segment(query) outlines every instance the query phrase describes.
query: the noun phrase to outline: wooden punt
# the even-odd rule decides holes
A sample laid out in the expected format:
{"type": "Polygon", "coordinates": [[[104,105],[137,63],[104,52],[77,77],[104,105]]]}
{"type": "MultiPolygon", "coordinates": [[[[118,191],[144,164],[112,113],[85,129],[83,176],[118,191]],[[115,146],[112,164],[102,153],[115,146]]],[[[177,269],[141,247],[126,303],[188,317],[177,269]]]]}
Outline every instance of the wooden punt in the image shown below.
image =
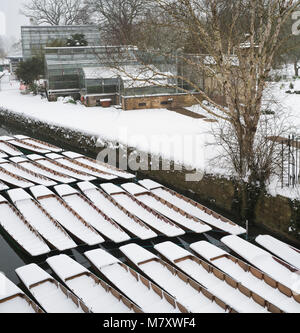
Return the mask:
{"type": "Polygon", "coordinates": [[[178,225],[186,231],[192,231],[196,233],[204,233],[212,230],[212,228],[198,219],[182,210],[176,207],[172,204],[162,199],[151,192],[140,186],[134,183],[127,183],[120,186],[142,203],[156,211],[162,215],[168,218],[173,222],[178,225]]]}
{"type": "Polygon", "coordinates": [[[51,268],[55,273],[71,291],[95,313],[142,313],[141,309],[113,288],[97,277],[84,267],[66,255],[60,255],[54,257],[48,258],[47,262],[51,268]]]}
{"type": "Polygon", "coordinates": [[[164,200],[172,204],[179,209],[181,209],[186,212],[195,217],[217,229],[229,234],[240,235],[246,233],[246,230],[228,219],[200,204],[160,184],[150,180],[146,179],[146,180],[139,181],[139,184],[151,191],[154,194],[164,200]]]}
{"type": "Polygon", "coordinates": [[[41,205],[48,213],[53,219],[57,220],[59,224],[63,226],[78,242],[82,242],[90,246],[99,244],[104,242],[104,239],[97,233],[93,227],[89,224],[78,214],[64,201],[47,188],[43,186],[35,186],[30,189],[32,194],[41,205]]]}
{"type": "Polygon", "coordinates": [[[1,138],[0,141],[0,147],[1,151],[8,155],[9,156],[14,156],[12,157],[21,156],[24,154],[22,152],[12,145],[7,141],[1,141],[1,138]]]}
{"type": "Polygon", "coordinates": [[[18,140],[19,140],[27,144],[30,144],[36,147],[43,149],[49,150],[55,153],[59,153],[63,151],[63,149],[48,143],[43,141],[26,136],[22,135],[15,135],[14,137],[18,140]]]}
{"type": "Polygon", "coordinates": [[[87,306],[72,293],[68,290],[60,283],[57,281],[49,274],[35,264],[30,264],[16,269],[16,273],[27,289],[38,303],[40,304],[47,313],[89,313],[91,312],[87,306]]]}

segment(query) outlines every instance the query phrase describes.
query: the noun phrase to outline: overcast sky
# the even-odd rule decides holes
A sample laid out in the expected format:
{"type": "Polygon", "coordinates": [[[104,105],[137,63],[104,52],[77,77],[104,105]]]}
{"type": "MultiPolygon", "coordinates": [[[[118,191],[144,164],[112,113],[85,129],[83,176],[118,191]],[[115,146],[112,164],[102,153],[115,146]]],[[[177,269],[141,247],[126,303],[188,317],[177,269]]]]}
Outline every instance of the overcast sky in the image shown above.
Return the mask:
{"type": "MultiPolygon", "coordinates": [[[[19,39],[20,39],[20,26],[23,25],[27,25],[29,21],[27,18],[22,15],[20,15],[19,11],[21,7],[21,4],[29,0],[0,0],[0,11],[4,13],[5,14],[6,22],[6,35],[7,37],[11,37],[13,36],[19,39]]],[[[3,15],[0,15],[0,20],[2,16],[3,15]]],[[[0,25],[1,27],[1,23],[0,21],[0,25]]]]}

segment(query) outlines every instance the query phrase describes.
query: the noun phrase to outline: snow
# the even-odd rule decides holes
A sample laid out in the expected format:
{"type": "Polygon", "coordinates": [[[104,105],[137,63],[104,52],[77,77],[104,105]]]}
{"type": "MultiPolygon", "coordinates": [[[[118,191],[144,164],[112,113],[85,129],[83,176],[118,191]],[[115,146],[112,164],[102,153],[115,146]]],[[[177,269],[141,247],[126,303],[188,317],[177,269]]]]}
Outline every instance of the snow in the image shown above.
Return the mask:
{"type": "Polygon", "coordinates": [[[60,288],[60,286],[55,284],[56,281],[46,272],[39,267],[35,264],[31,264],[17,269],[16,268],[16,272],[20,279],[38,302],[45,309],[47,313],[85,313],[78,305],[79,301],[78,299],[76,305],[72,300],[72,298],[65,294],[60,288]],[[31,286],[37,283],[41,283],[34,287],[31,286]]]}
{"type": "Polygon", "coordinates": [[[0,191],[8,190],[9,188],[9,187],[5,185],[5,184],[0,181],[0,191]]]}
{"type": "Polygon", "coordinates": [[[235,252],[245,259],[250,263],[273,278],[274,280],[279,282],[293,291],[298,294],[300,293],[299,287],[295,278],[295,274],[286,267],[276,261],[272,255],[268,252],[240,238],[236,236],[227,236],[222,238],[222,242],[235,252]]]}
{"type": "Polygon", "coordinates": [[[145,192],[143,188],[138,185],[134,184],[130,185],[126,184],[121,186],[127,191],[128,187],[131,193],[135,193],[139,192],[137,198],[141,202],[155,210],[161,214],[165,216],[181,226],[190,230],[197,233],[204,233],[212,230],[212,228],[198,220],[188,215],[183,215],[179,212],[174,209],[169,207],[158,200],[154,195],[149,192],[145,192]]]}
{"type": "Polygon", "coordinates": [[[124,303],[118,300],[111,292],[104,289],[101,284],[96,284],[89,271],[66,255],[61,255],[46,259],[47,262],[53,270],[65,283],[94,313],[129,313],[133,311],[126,307],[124,303]],[[69,279],[73,277],[76,278],[69,279]]]}
{"type": "Polygon", "coordinates": [[[9,143],[20,148],[21,148],[38,153],[40,153],[45,154],[50,152],[50,150],[48,149],[40,148],[37,146],[32,145],[28,144],[24,141],[18,140],[10,140],[9,143]]]}
{"type": "Polygon", "coordinates": [[[180,312],[176,306],[175,308],[165,299],[164,294],[162,298],[150,287],[145,286],[138,275],[138,279],[129,272],[129,267],[122,266],[120,261],[102,249],[97,250],[86,252],[85,255],[94,266],[111,282],[115,285],[128,297],[141,307],[144,312],[153,313],[178,313],[180,312]]]}
{"type": "Polygon", "coordinates": [[[34,184],[30,182],[25,179],[16,177],[14,174],[8,172],[0,167],[0,180],[1,180],[14,186],[16,186],[22,188],[27,188],[34,185],[34,184]]]}
{"type": "Polygon", "coordinates": [[[33,194],[38,201],[45,210],[66,229],[83,242],[89,245],[96,245],[105,241],[89,224],[85,224],[85,221],[76,216],[74,211],[68,205],[64,206],[62,200],[45,187],[38,186],[30,189],[33,194]],[[43,198],[44,195],[53,195],[47,198],[43,198]]]}
{"type": "Polygon", "coordinates": [[[121,185],[127,192],[135,196],[139,194],[146,193],[150,192],[148,191],[134,183],[126,183],[121,185]]]}
{"type": "Polygon", "coordinates": [[[0,224],[6,231],[24,250],[32,256],[37,256],[49,253],[50,249],[39,235],[35,232],[30,229],[21,218],[16,213],[12,208],[12,207],[7,201],[7,200],[0,196],[0,224]]]}
{"type": "Polygon", "coordinates": [[[0,158],[7,158],[8,156],[8,155],[0,150],[0,158]]]}
{"type": "Polygon", "coordinates": [[[177,276],[170,272],[163,264],[156,260],[149,261],[148,260],[158,258],[154,255],[136,244],[130,244],[120,248],[120,250],[144,272],[148,276],[156,283],[174,297],[188,309],[194,313],[223,313],[226,311],[219,307],[216,303],[212,302],[201,293],[196,290],[177,276]],[[141,264],[144,260],[149,262],[141,264]]]}
{"type": "Polygon", "coordinates": [[[282,310],[287,313],[300,313],[300,304],[295,301],[293,297],[289,297],[280,292],[278,288],[274,288],[265,282],[264,279],[261,280],[253,275],[250,271],[245,271],[238,263],[231,260],[230,258],[234,258],[233,256],[208,242],[204,241],[202,241],[191,244],[190,248],[213,265],[229,275],[250,290],[259,295],[282,310]]]}
{"type": "Polygon", "coordinates": [[[28,159],[24,157],[12,157],[8,159],[10,160],[10,161],[17,164],[20,163],[22,163],[28,161],[28,159]]]}
{"type": "Polygon", "coordinates": [[[44,142],[39,142],[38,140],[32,139],[32,138],[20,135],[15,135],[16,138],[21,140],[26,144],[30,144],[43,149],[48,150],[55,152],[61,152],[64,150],[60,148],[59,148],[44,142]]]}
{"type": "Polygon", "coordinates": [[[256,242],[274,254],[288,263],[292,265],[296,268],[300,270],[300,250],[293,249],[292,247],[285,243],[274,238],[274,237],[267,235],[261,235],[256,238],[256,242]]]}
{"type": "Polygon", "coordinates": [[[21,212],[30,224],[51,244],[59,251],[63,251],[77,247],[76,243],[71,239],[61,226],[44,213],[40,205],[39,205],[33,200],[31,196],[21,189],[14,190],[8,191],[8,194],[11,199],[20,212],[21,212]]]}
{"type": "Polygon", "coordinates": [[[154,238],[158,235],[150,229],[146,225],[141,222],[137,222],[120,208],[112,202],[107,198],[105,197],[104,192],[102,193],[100,189],[96,188],[88,189],[84,189],[87,185],[79,183],[78,186],[91,201],[101,210],[107,215],[128,231],[140,238],[144,240],[154,238]]]}
{"type": "Polygon", "coordinates": [[[212,226],[222,230],[231,234],[239,235],[246,233],[245,229],[237,225],[232,222],[224,222],[219,218],[214,217],[214,216],[207,213],[198,207],[196,205],[193,201],[187,198],[183,199],[178,197],[175,192],[169,190],[163,186],[158,183],[146,179],[138,182],[140,184],[152,192],[152,193],[165,200],[189,214],[212,226]]]}
{"type": "Polygon", "coordinates": [[[104,184],[100,184],[100,186],[107,194],[112,195],[118,193],[125,193],[125,191],[123,189],[116,185],[112,183],[106,183],[104,184]]]}
{"type": "Polygon", "coordinates": [[[11,145],[7,142],[1,142],[0,140],[0,150],[6,153],[11,156],[20,156],[24,154],[21,152],[13,146],[11,145]]]}
{"type": "Polygon", "coordinates": [[[0,136],[0,141],[9,141],[15,139],[13,137],[9,136],[0,136]]]}
{"type": "Polygon", "coordinates": [[[116,243],[119,243],[130,240],[130,237],[115,223],[111,220],[105,218],[97,208],[94,208],[88,199],[86,199],[75,190],[68,186],[59,186],[55,188],[55,189],[68,205],[71,207],[83,218],[100,233],[109,239],[110,239],[116,243]]]}
{"type": "Polygon", "coordinates": [[[246,296],[237,289],[232,287],[224,281],[217,278],[212,272],[207,272],[202,265],[191,259],[194,257],[191,253],[175,244],[171,242],[163,242],[165,243],[158,244],[154,247],[157,251],[167,258],[176,266],[199,283],[204,286],[213,294],[240,313],[266,313],[268,311],[256,303],[253,299],[246,296]],[[185,259],[178,262],[176,261],[179,259],[185,259]]]}

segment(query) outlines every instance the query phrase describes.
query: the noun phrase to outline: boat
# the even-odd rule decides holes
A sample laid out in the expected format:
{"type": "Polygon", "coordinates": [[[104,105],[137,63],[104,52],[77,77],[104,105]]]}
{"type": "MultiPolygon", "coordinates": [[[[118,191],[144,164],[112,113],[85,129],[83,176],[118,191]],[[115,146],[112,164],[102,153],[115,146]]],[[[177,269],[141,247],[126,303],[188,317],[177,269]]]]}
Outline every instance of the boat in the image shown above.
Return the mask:
{"type": "Polygon", "coordinates": [[[99,244],[104,242],[104,239],[80,216],[68,205],[60,198],[47,188],[47,187],[41,186],[36,186],[29,189],[35,198],[50,216],[54,219],[68,231],[77,241],[91,246],[99,244]]]}
{"type": "Polygon", "coordinates": [[[17,176],[27,180],[35,184],[43,185],[48,186],[52,186],[57,185],[57,183],[50,179],[46,177],[36,173],[28,170],[24,168],[20,165],[18,164],[12,163],[6,160],[0,159],[0,168],[6,170],[6,171],[16,175],[17,176]]]}
{"type": "Polygon", "coordinates": [[[119,178],[116,176],[103,171],[101,171],[88,165],[86,165],[80,162],[55,153],[50,153],[52,154],[47,154],[44,156],[51,160],[55,160],[56,161],[62,165],[93,176],[99,179],[111,181],[119,178]]]}
{"type": "Polygon", "coordinates": [[[49,258],[46,260],[50,267],[69,289],[87,305],[93,313],[142,313],[141,309],[117,291],[93,274],[87,269],[66,255],[60,255],[49,258]]]}
{"type": "Polygon", "coordinates": [[[270,311],[273,312],[300,313],[300,304],[292,297],[290,297],[280,291],[278,287],[278,282],[266,274],[225,251],[206,241],[200,241],[190,245],[190,248],[199,256],[205,259],[212,265],[216,267],[230,276],[236,281],[244,286],[256,294],[264,298],[269,303],[270,311]]]}
{"type": "Polygon", "coordinates": [[[138,183],[147,189],[157,196],[166,201],[172,204],[179,209],[181,209],[186,212],[195,217],[208,224],[214,228],[230,234],[237,235],[245,234],[246,230],[228,219],[200,204],[154,181],[147,179],[139,181],[138,183]]]}
{"type": "Polygon", "coordinates": [[[7,171],[0,166],[0,180],[1,180],[6,184],[12,185],[13,187],[24,188],[28,188],[35,185],[35,184],[23,178],[18,176],[13,173],[7,171]]]}
{"type": "Polygon", "coordinates": [[[115,185],[112,183],[106,183],[99,186],[120,205],[125,208],[138,218],[140,219],[158,234],[162,234],[168,237],[176,237],[185,234],[185,231],[165,217],[161,215],[151,208],[147,206],[139,201],[133,196],[129,194],[124,190],[120,187],[115,185]]]}
{"type": "Polygon", "coordinates": [[[50,249],[44,241],[36,230],[27,222],[21,213],[2,196],[0,194],[0,224],[3,228],[19,245],[26,253],[33,257],[37,256],[44,255],[50,252],[50,249]]]}
{"type": "Polygon", "coordinates": [[[15,135],[14,138],[21,141],[26,144],[32,145],[39,148],[49,150],[55,153],[59,153],[63,151],[63,149],[55,146],[43,141],[32,138],[27,136],[21,135],[15,135]]]}
{"type": "Polygon", "coordinates": [[[105,214],[89,200],[78,191],[70,186],[66,185],[59,185],[54,188],[58,195],[84,219],[102,235],[108,239],[116,243],[124,242],[130,240],[130,237],[121,227],[105,214]]]}
{"type": "Polygon", "coordinates": [[[120,186],[132,195],[139,201],[145,205],[151,208],[169,219],[173,222],[178,225],[186,231],[191,231],[197,233],[204,233],[212,230],[212,228],[206,224],[194,217],[189,214],[158,197],[154,194],[146,189],[134,183],[127,183],[120,186]]]}
{"type": "Polygon", "coordinates": [[[11,138],[13,139],[6,141],[10,144],[22,150],[23,149],[26,151],[28,151],[40,154],[44,154],[51,153],[51,150],[44,148],[34,144],[28,143],[25,141],[19,140],[21,139],[11,138]]]}
{"type": "Polygon", "coordinates": [[[42,307],[47,313],[89,313],[91,312],[87,306],[73,294],[65,288],[62,284],[55,280],[52,276],[35,264],[31,264],[15,269],[16,273],[24,285],[34,298],[42,307]]]}
{"type": "Polygon", "coordinates": [[[267,235],[260,235],[256,238],[256,242],[267,250],[288,263],[296,268],[300,270],[300,250],[297,249],[271,236],[267,235]]]}
{"type": "Polygon", "coordinates": [[[77,184],[77,185],[86,197],[90,200],[104,213],[112,219],[128,232],[132,237],[138,237],[144,240],[154,238],[159,236],[147,226],[140,220],[126,209],[120,205],[111,197],[102,190],[89,182],[81,182],[77,184]]]}
{"type": "Polygon", "coordinates": [[[101,249],[96,249],[96,250],[85,252],[84,254],[88,259],[97,272],[113,286],[136,304],[146,313],[188,313],[187,309],[173,298],[156,285],[151,282],[140,274],[135,271],[107,252],[101,249]]]}
{"type": "Polygon", "coordinates": [[[278,282],[277,285],[278,289],[289,297],[293,297],[297,302],[300,302],[300,282],[299,271],[294,267],[274,256],[268,252],[245,240],[244,240],[237,236],[225,236],[221,240],[224,244],[239,256],[243,258],[248,262],[278,282]]]}
{"type": "Polygon", "coordinates": [[[233,308],[232,310],[228,305],[218,298],[211,294],[211,292],[193,280],[149,251],[136,244],[131,244],[120,247],[120,251],[128,258],[129,262],[137,268],[142,274],[146,276],[172,296],[186,308],[189,312],[196,313],[222,313],[235,312],[233,308]]]}
{"type": "Polygon", "coordinates": [[[43,313],[44,311],[36,304],[26,295],[25,295],[23,291],[12,282],[2,273],[0,273],[0,313],[5,314],[12,313],[16,314],[17,313],[29,314],[32,313],[43,313]]]}
{"type": "Polygon", "coordinates": [[[29,159],[40,165],[59,173],[61,173],[77,180],[86,181],[96,180],[96,177],[90,175],[77,170],[66,166],[54,160],[48,159],[46,157],[39,155],[35,154],[31,154],[26,156],[29,159]]]}
{"type": "Polygon", "coordinates": [[[135,175],[102,162],[85,156],[74,152],[68,151],[61,154],[69,158],[77,161],[83,164],[108,173],[115,175],[120,178],[127,179],[134,179],[135,175]]]}
{"type": "Polygon", "coordinates": [[[9,197],[16,207],[23,215],[30,224],[30,225],[36,229],[39,233],[47,242],[51,247],[59,251],[63,251],[71,249],[77,247],[76,243],[69,236],[57,221],[52,218],[43,207],[26,192],[22,189],[16,189],[8,191],[9,197]]]}
{"type": "Polygon", "coordinates": [[[23,154],[22,152],[8,142],[6,141],[1,141],[1,137],[0,140],[0,147],[1,151],[8,155],[9,156],[14,156],[14,157],[18,156],[22,156],[23,154]]]}
{"type": "Polygon", "coordinates": [[[40,174],[59,183],[67,184],[76,182],[77,180],[66,175],[55,171],[52,169],[43,166],[28,159],[24,157],[13,157],[9,159],[9,160],[14,163],[21,165],[25,169],[35,173],[40,174]]]}

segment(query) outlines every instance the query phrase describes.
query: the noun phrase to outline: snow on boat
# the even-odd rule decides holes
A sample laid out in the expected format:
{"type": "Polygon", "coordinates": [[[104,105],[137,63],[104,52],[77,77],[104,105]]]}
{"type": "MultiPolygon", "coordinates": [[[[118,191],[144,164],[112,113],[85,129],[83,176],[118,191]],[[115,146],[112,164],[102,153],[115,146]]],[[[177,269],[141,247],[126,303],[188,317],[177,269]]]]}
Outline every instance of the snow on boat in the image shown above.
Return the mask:
{"type": "Polygon", "coordinates": [[[14,186],[21,188],[27,188],[35,185],[35,184],[23,178],[18,176],[13,173],[7,171],[0,166],[0,180],[4,181],[3,182],[8,184],[14,186]]]}
{"type": "Polygon", "coordinates": [[[7,158],[8,156],[6,153],[0,150],[0,158],[7,158]]]}
{"type": "Polygon", "coordinates": [[[296,301],[300,302],[300,278],[298,270],[281,260],[272,255],[268,252],[236,236],[227,236],[222,238],[222,242],[226,245],[233,251],[246,260],[251,264],[270,276],[276,281],[278,281],[278,289],[289,297],[294,297],[296,301]]]}
{"type": "Polygon", "coordinates": [[[153,247],[162,255],[162,259],[165,259],[180,270],[192,278],[201,285],[236,311],[240,313],[265,313],[270,312],[266,301],[259,296],[252,293],[249,289],[235,281],[229,276],[223,273],[217,269],[196,257],[186,250],[171,242],[164,242],[153,247]]]}
{"type": "Polygon", "coordinates": [[[37,256],[46,254],[50,252],[49,248],[41,237],[38,233],[25,219],[17,210],[14,206],[9,203],[4,197],[0,196],[0,224],[11,237],[31,256],[37,256]]]}
{"type": "Polygon", "coordinates": [[[79,241],[91,246],[92,245],[96,245],[104,242],[104,239],[79,215],[68,205],[60,198],[47,188],[43,186],[35,186],[30,189],[33,195],[45,210],[56,220],[79,241]]]}
{"type": "Polygon", "coordinates": [[[83,155],[73,152],[68,151],[70,152],[63,152],[62,154],[67,157],[71,159],[75,160],[85,165],[89,166],[98,170],[112,174],[124,179],[134,179],[135,175],[132,174],[120,169],[114,167],[108,164],[100,162],[100,161],[92,159],[83,155]]]}
{"type": "Polygon", "coordinates": [[[36,264],[30,264],[16,269],[16,273],[25,286],[28,290],[47,313],[91,313],[87,306],[55,279],[36,264]]]}
{"type": "Polygon", "coordinates": [[[63,151],[64,150],[60,148],[43,141],[32,138],[27,136],[21,135],[15,135],[14,137],[19,140],[23,142],[23,143],[30,144],[34,146],[42,149],[49,150],[55,153],[59,153],[63,151]]]}
{"type": "Polygon", "coordinates": [[[89,252],[85,252],[85,255],[99,274],[109,281],[109,283],[119,290],[125,295],[139,306],[145,313],[178,313],[182,312],[184,313],[188,312],[185,308],[172,297],[166,293],[160,288],[138,273],[107,252],[101,249],[97,249],[89,252]]]}
{"type": "Polygon", "coordinates": [[[152,253],[136,244],[130,244],[119,248],[122,252],[139,270],[172,296],[185,307],[189,311],[195,313],[224,313],[233,311],[230,307],[218,298],[213,295],[207,290],[167,263],[152,253]]]}
{"type": "Polygon", "coordinates": [[[10,144],[19,148],[36,153],[43,154],[51,153],[51,150],[39,147],[39,146],[32,144],[28,142],[28,143],[24,141],[18,139],[14,139],[14,137],[12,140],[8,141],[10,144]]]}
{"type": "Polygon", "coordinates": [[[218,214],[204,206],[162,185],[151,180],[143,180],[138,182],[144,187],[149,190],[157,196],[166,201],[170,203],[213,227],[223,231],[230,234],[238,235],[246,233],[245,229],[239,226],[228,219],[218,214]]]}
{"type": "Polygon", "coordinates": [[[7,278],[5,277],[3,273],[0,273],[0,313],[43,313],[42,309],[37,306],[32,300],[25,295],[23,291],[7,278]]]}
{"type": "Polygon", "coordinates": [[[0,140],[0,150],[7,154],[7,155],[12,156],[20,156],[24,154],[8,142],[6,141],[1,141],[1,138],[0,140]]]}
{"type": "Polygon", "coordinates": [[[33,183],[46,186],[53,186],[58,184],[52,180],[51,180],[46,177],[36,173],[28,170],[24,168],[20,165],[19,164],[11,163],[5,160],[1,159],[0,160],[0,168],[6,170],[6,171],[16,175],[17,176],[27,180],[33,183]]]}
{"type": "Polygon", "coordinates": [[[154,232],[139,219],[119,204],[111,197],[102,190],[98,188],[94,185],[88,182],[83,182],[77,184],[86,197],[90,199],[99,209],[116,222],[128,232],[132,235],[139,238],[144,240],[154,238],[159,236],[154,232]]]}
{"type": "Polygon", "coordinates": [[[61,173],[75,179],[79,180],[88,181],[97,179],[95,177],[77,170],[73,168],[68,167],[60,163],[55,160],[48,159],[42,156],[34,154],[31,154],[26,157],[40,165],[59,173],[61,173]]]}
{"type": "Polygon", "coordinates": [[[140,219],[156,232],[160,234],[163,234],[169,237],[174,237],[179,236],[185,234],[185,231],[180,228],[175,224],[165,217],[159,214],[155,211],[149,207],[138,201],[135,197],[130,195],[121,188],[111,183],[109,183],[100,185],[101,188],[114,199],[118,203],[129,211],[134,215],[140,219]]]}
{"type": "Polygon", "coordinates": [[[47,259],[47,262],[52,269],[56,274],[76,296],[80,298],[94,313],[141,313],[142,311],[134,304],[114,289],[101,280],[84,267],[66,255],[59,255],[47,259]]]}
{"type": "Polygon", "coordinates": [[[71,207],[84,219],[93,227],[105,237],[116,243],[119,243],[130,240],[130,236],[116,223],[105,214],[89,200],[78,191],[67,185],[60,185],[55,187],[56,191],[63,200],[71,207]]]}
{"type": "Polygon", "coordinates": [[[0,180],[0,191],[8,190],[10,188],[2,182],[0,180]]]}
{"type": "Polygon", "coordinates": [[[229,275],[238,282],[256,294],[261,296],[270,304],[269,307],[271,312],[278,312],[283,311],[287,313],[300,313],[300,304],[292,297],[287,296],[278,289],[278,284],[275,280],[259,270],[219,248],[208,242],[204,241],[201,241],[190,245],[190,248],[198,255],[206,260],[213,265],[229,275]]]}
{"type": "Polygon", "coordinates": [[[88,165],[83,164],[77,160],[73,160],[62,155],[61,155],[53,153],[49,154],[46,154],[46,157],[51,160],[54,160],[63,165],[67,167],[72,168],[78,171],[89,174],[100,179],[107,180],[114,180],[118,178],[117,176],[108,173],[94,168],[88,165]]]}
{"type": "Polygon", "coordinates": [[[139,201],[145,205],[151,208],[169,219],[181,227],[185,230],[190,231],[197,233],[204,233],[212,230],[212,228],[189,214],[160,198],[151,192],[140,186],[134,183],[128,183],[121,185],[125,190],[132,195],[139,201]]]}
{"type": "Polygon", "coordinates": [[[26,192],[22,189],[16,189],[8,191],[8,195],[14,204],[23,215],[26,219],[52,247],[60,251],[63,251],[77,247],[76,244],[59,224],[59,223],[50,216],[41,205],[37,202],[26,192]]]}
{"type": "Polygon", "coordinates": [[[24,157],[14,157],[9,159],[13,162],[20,165],[24,168],[30,171],[44,176],[57,182],[66,184],[76,182],[77,180],[66,175],[62,173],[57,172],[49,168],[43,166],[28,159],[24,157]]]}
{"type": "Polygon", "coordinates": [[[267,235],[261,235],[256,238],[256,242],[260,245],[262,246],[270,252],[292,265],[296,268],[300,270],[300,250],[297,249],[271,236],[267,235]]]}

